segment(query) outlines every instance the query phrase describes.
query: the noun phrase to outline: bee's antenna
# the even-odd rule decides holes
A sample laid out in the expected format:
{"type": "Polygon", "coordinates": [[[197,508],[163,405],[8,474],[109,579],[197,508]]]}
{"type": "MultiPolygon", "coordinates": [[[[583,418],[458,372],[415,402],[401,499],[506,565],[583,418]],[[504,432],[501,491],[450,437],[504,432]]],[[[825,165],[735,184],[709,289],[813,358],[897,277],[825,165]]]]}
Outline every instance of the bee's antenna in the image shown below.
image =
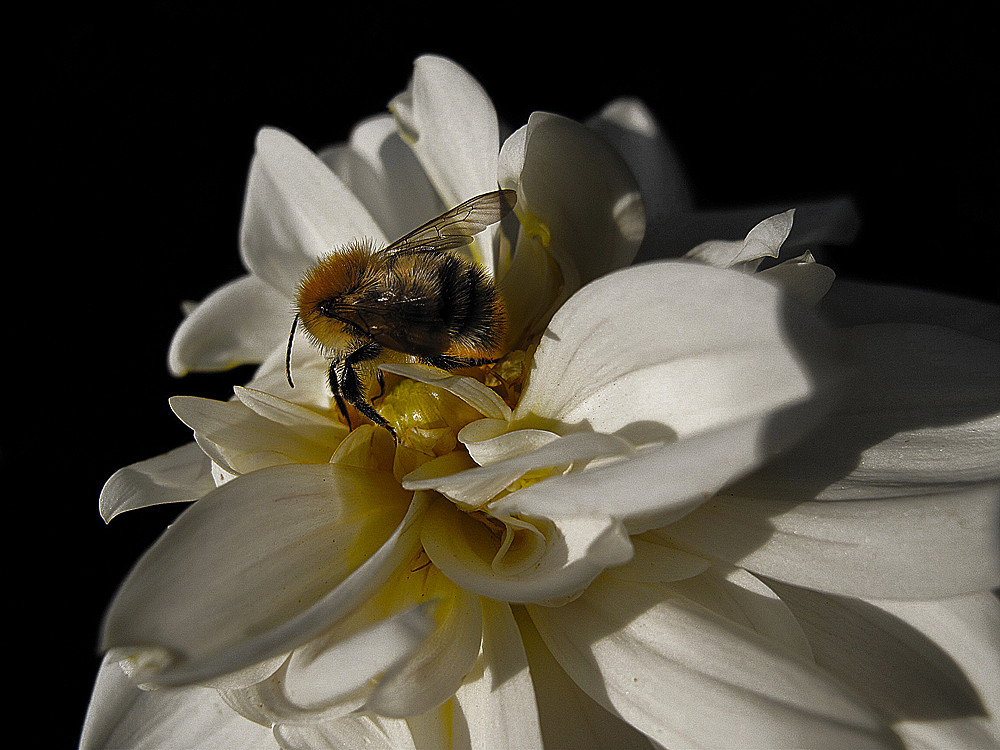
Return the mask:
{"type": "Polygon", "coordinates": [[[295,387],[291,377],[290,366],[292,347],[294,336],[300,316],[297,314],[294,316],[287,345],[285,362],[286,366],[286,378],[288,383],[291,388],[295,387]]]}

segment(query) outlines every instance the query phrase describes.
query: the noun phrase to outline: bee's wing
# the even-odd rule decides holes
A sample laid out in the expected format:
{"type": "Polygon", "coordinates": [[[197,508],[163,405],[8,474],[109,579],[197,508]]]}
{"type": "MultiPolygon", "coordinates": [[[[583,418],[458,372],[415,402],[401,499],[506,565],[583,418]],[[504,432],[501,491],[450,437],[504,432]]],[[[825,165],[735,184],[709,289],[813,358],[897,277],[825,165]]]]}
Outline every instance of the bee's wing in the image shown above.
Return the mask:
{"type": "Polygon", "coordinates": [[[429,221],[388,246],[381,252],[393,254],[438,251],[456,248],[471,243],[474,236],[507,215],[516,203],[517,198],[515,190],[505,189],[476,196],[429,221]]]}

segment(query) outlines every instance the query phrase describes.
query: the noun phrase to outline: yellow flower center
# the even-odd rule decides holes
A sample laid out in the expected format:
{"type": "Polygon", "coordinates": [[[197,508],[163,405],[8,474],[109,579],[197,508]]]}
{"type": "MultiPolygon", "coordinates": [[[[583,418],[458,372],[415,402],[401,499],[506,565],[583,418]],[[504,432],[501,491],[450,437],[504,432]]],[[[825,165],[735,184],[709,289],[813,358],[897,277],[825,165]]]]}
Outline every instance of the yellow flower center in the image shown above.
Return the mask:
{"type": "Polygon", "coordinates": [[[385,395],[378,405],[379,411],[394,427],[401,444],[432,456],[442,456],[455,450],[458,444],[457,433],[465,425],[481,417],[480,413],[464,401],[443,389],[403,377],[388,387],[385,395]]]}

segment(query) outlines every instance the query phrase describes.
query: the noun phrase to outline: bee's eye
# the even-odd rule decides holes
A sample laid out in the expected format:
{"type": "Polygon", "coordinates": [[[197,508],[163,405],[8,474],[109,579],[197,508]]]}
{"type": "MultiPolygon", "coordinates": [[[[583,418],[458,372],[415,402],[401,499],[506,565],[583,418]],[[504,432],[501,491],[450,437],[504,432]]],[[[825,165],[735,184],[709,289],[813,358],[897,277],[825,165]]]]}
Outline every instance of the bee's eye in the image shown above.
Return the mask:
{"type": "Polygon", "coordinates": [[[325,317],[332,318],[336,317],[337,298],[327,298],[318,303],[317,308],[318,313],[325,317]]]}

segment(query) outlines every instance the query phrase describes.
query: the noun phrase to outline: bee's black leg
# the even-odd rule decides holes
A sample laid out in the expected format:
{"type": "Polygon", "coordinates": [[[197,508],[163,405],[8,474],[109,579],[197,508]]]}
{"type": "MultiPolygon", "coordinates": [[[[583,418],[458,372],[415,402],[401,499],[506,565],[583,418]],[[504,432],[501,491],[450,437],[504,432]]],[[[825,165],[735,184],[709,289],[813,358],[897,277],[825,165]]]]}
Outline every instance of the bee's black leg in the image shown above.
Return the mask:
{"type": "Polygon", "coordinates": [[[343,416],[349,430],[353,429],[352,423],[341,393],[341,387],[338,378],[337,371],[342,362],[336,359],[331,362],[328,374],[328,383],[335,400],[338,409],[343,416]]]}
{"type": "Polygon", "coordinates": [[[500,360],[498,358],[494,359],[488,358],[480,358],[458,357],[447,355],[436,355],[428,357],[422,357],[420,362],[442,369],[449,370],[467,367],[471,367],[494,363],[500,360]]]}
{"type": "MultiPolygon", "coordinates": [[[[337,380],[337,362],[331,366],[331,379],[336,381],[335,397],[339,391],[338,401],[338,406],[346,413],[340,402],[339,397],[341,397],[353,406],[362,414],[374,423],[388,430],[395,440],[397,438],[394,428],[373,407],[369,401],[362,383],[355,369],[356,364],[374,359],[381,353],[383,347],[375,342],[369,342],[347,355],[342,362],[342,369],[337,380]]],[[[384,390],[384,382],[379,371],[378,379],[384,390]]]]}

